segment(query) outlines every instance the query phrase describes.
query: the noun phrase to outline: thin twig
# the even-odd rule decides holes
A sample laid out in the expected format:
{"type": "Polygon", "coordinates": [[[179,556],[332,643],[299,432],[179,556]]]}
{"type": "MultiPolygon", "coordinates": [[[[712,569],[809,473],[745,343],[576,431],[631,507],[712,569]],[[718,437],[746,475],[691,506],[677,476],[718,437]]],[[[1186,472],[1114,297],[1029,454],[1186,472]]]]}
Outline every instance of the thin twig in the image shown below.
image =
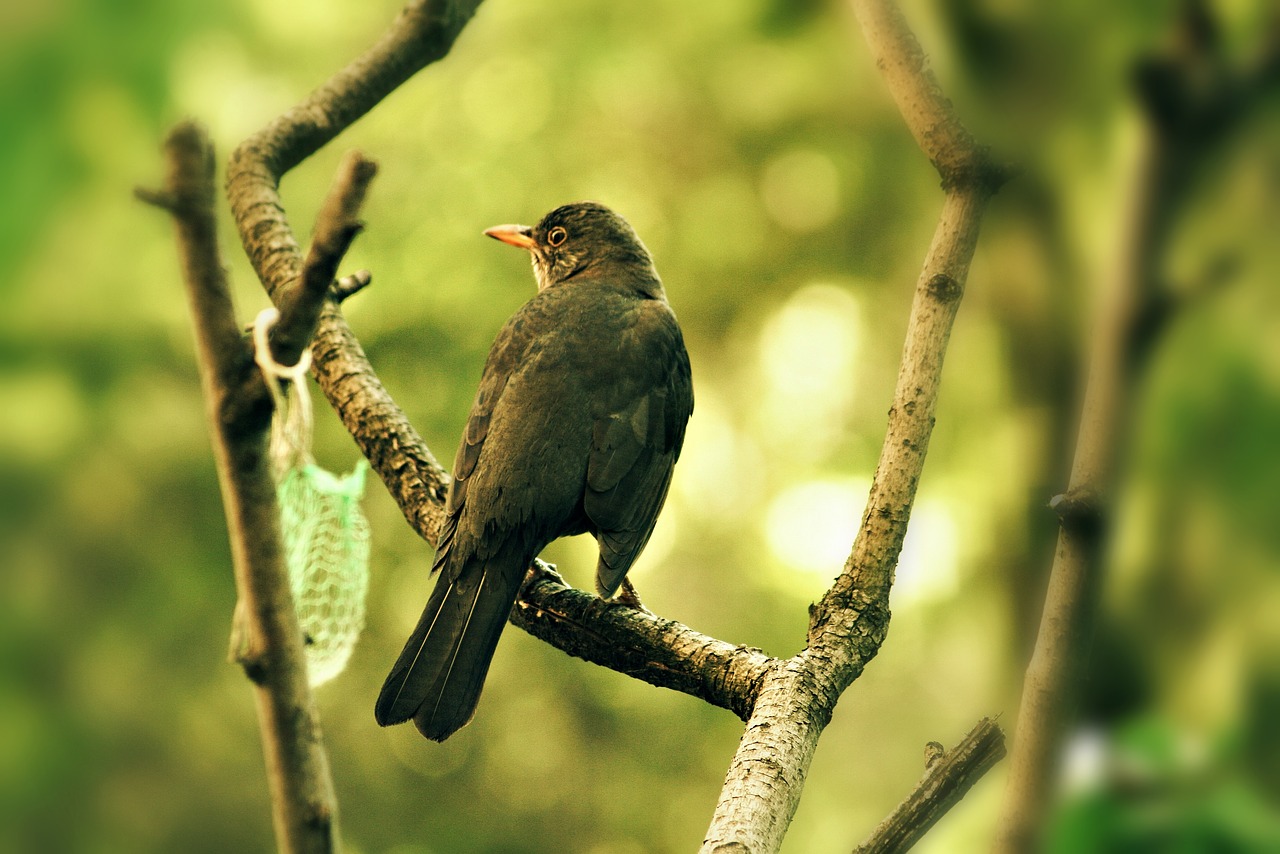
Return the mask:
{"type": "Polygon", "coordinates": [[[359,214],[366,192],[377,170],[376,164],[354,150],[345,155],[318,215],[311,245],[296,284],[279,294],[275,300],[281,311],[281,319],[271,333],[273,357],[281,364],[294,364],[311,341],[326,299],[330,294],[338,267],[354,239],[363,228],[359,214]]]}
{"type": "Polygon", "coordinates": [[[360,270],[355,273],[341,278],[334,282],[331,288],[330,295],[333,300],[340,304],[369,285],[372,280],[372,273],[367,270],[360,270]]]}
{"type": "Polygon", "coordinates": [[[880,823],[868,838],[855,849],[855,854],[896,854],[907,851],[1005,755],[1004,733],[994,719],[984,717],[955,748],[937,755],[935,741],[927,745],[926,772],[915,788],[884,821],[880,823]]]}

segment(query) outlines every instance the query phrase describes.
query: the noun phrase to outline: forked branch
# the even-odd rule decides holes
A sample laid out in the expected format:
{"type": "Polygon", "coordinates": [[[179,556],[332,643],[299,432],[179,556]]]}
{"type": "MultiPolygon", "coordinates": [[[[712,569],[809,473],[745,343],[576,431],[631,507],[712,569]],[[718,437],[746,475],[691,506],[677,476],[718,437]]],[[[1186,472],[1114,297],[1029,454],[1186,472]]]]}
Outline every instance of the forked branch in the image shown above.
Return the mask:
{"type": "MultiPolygon", "coordinates": [[[[658,684],[695,694],[748,718],[705,844],[705,851],[736,847],[762,852],[777,850],[793,815],[819,737],[839,697],[878,650],[888,626],[888,595],[933,425],[944,354],[973,253],[984,204],[1006,176],[969,137],[923,66],[922,51],[891,3],[856,2],[872,50],[912,132],[941,173],[946,192],[941,219],[917,284],[889,427],[863,525],[843,574],[812,611],[808,648],[786,662],[699,635],[688,628],[624,608],[601,609],[545,572],[531,576],[512,615],[516,623],[564,650],[658,684]]],[[[276,191],[282,174],[336,135],[416,70],[445,53],[478,3],[414,2],[375,47],[239,148],[229,165],[228,194],[244,245],[270,296],[280,304],[303,278],[301,256],[276,191]]],[[[383,388],[333,300],[322,313],[311,348],[318,383],[412,525],[430,543],[436,538],[448,477],[383,388]]]]}

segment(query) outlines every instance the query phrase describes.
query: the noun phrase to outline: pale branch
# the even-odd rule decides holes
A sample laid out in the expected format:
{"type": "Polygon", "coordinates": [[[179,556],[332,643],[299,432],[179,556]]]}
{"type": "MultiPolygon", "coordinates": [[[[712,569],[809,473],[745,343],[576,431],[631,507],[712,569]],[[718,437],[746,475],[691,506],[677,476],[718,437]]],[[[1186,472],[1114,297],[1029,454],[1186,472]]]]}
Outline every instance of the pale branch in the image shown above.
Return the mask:
{"type": "Polygon", "coordinates": [[[851,0],[852,8],[885,86],[918,146],[939,172],[945,189],[958,182],[991,183],[993,189],[1006,179],[1005,170],[992,163],[985,147],[979,145],[962,123],[927,64],[927,58],[897,4],[877,1],[851,0]]]}
{"type": "Polygon", "coordinates": [[[926,746],[926,772],[912,792],[875,829],[869,837],[854,850],[854,854],[896,854],[910,850],[938,820],[958,802],[1005,754],[1004,733],[994,719],[984,718],[950,751],[944,751],[933,741],[926,746]]]}
{"type": "Polygon", "coordinates": [[[889,619],[889,594],[933,426],[944,356],[973,255],[986,202],[1007,176],[972,139],[926,68],[923,50],[890,0],[853,0],[853,6],[873,57],[909,129],[940,174],[946,192],[940,220],[917,283],[887,431],[862,523],[843,571],[811,611],[807,649],[768,671],[729,771],[702,849],[704,853],[729,851],[776,852],[794,814],[817,743],[842,692],[858,677],[885,640],[889,619]]]}
{"type": "Polygon", "coordinates": [[[1061,523],[1036,644],[1026,673],[1010,759],[1010,772],[994,850],[1006,854],[1038,850],[1044,821],[1053,799],[1061,749],[1075,712],[1072,701],[1083,678],[1102,579],[1102,555],[1118,459],[1129,437],[1128,424],[1136,384],[1157,339],[1172,319],[1174,303],[1160,289],[1159,267],[1170,246],[1176,219],[1190,197],[1192,178],[1265,92],[1280,84],[1280,38],[1272,38],[1261,61],[1246,75],[1233,71],[1216,26],[1203,1],[1190,0],[1184,6],[1172,52],[1140,61],[1135,83],[1145,122],[1127,209],[1118,234],[1117,256],[1096,309],[1085,391],[1068,489],[1051,503],[1061,523]]]}
{"type": "MultiPolygon", "coordinates": [[[[198,360],[230,537],[238,599],[235,656],[254,685],[279,851],[318,853],[338,851],[337,807],[319,721],[308,684],[302,640],[293,606],[283,554],[275,487],[268,466],[264,412],[239,400],[255,367],[237,323],[216,237],[213,148],[202,127],[183,122],[170,133],[165,144],[168,173],[164,190],[139,192],[140,199],[157,202],[174,215],[182,268],[195,328],[198,360]]],[[[259,376],[258,390],[266,392],[259,376]]]]}

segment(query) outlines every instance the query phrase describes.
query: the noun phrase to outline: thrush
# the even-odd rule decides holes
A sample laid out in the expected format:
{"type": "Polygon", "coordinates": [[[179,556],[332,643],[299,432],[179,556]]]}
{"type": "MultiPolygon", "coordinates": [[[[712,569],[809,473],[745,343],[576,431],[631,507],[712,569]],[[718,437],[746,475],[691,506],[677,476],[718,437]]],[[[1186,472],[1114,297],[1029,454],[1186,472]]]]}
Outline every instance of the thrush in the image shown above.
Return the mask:
{"type": "Polygon", "coordinates": [[[625,219],[599,203],[583,202],[557,207],[535,226],[501,225],[484,234],[530,252],[539,291],[504,325],[491,348],[455,460],[433,571],[439,574],[425,610],[385,682],[375,707],[376,721],[384,727],[411,719],[428,739],[443,741],[472,719],[498,641],[532,560],[551,542],[564,536],[592,533],[600,549],[594,586],[602,599],[612,597],[648,541],[666,497],[693,405],[690,366],[682,335],[648,251],[625,219]]]}

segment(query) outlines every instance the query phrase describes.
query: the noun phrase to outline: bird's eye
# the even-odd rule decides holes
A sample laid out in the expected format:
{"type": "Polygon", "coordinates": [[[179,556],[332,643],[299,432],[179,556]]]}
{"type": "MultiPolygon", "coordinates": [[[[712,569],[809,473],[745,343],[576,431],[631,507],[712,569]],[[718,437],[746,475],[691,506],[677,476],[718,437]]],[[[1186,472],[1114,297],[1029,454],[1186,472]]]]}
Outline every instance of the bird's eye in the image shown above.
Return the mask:
{"type": "Polygon", "coordinates": [[[567,239],[567,233],[565,229],[557,226],[550,230],[548,234],[548,241],[551,246],[555,247],[560,245],[567,239]]]}

